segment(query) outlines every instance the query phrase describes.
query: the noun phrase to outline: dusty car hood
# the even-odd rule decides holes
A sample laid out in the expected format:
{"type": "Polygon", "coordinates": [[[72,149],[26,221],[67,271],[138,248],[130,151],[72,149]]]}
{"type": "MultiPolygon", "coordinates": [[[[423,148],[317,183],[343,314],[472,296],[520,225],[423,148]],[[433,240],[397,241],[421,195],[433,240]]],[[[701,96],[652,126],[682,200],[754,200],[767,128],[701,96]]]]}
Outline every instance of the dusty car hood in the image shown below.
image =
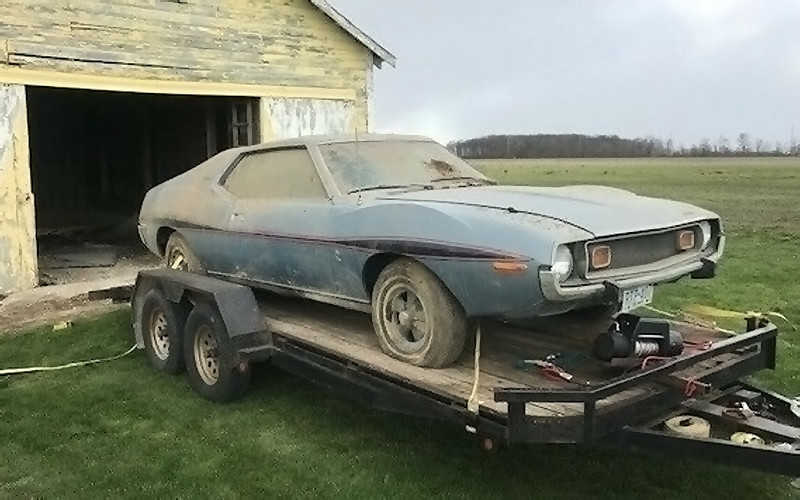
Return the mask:
{"type": "Polygon", "coordinates": [[[644,231],[674,226],[703,219],[719,218],[716,214],[698,207],[680,202],[639,196],[624,190],[599,186],[575,186],[551,188],[504,186],[482,186],[397,193],[380,196],[382,200],[407,201],[480,207],[534,214],[565,222],[600,237],[644,231]]]}

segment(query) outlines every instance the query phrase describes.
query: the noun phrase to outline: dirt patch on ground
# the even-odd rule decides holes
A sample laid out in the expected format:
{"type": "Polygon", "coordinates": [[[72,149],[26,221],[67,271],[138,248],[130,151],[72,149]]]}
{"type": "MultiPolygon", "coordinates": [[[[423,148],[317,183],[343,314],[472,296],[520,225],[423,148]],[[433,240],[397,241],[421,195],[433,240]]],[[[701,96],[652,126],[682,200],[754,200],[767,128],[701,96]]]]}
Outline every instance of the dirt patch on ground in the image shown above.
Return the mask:
{"type": "Polygon", "coordinates": [[[89,319],[119,310],[130,308],[127,303],[115,303],[110,298],[106,300],[77,302],[69,306],[65,305],[43,304],[38,308],[38,313],[33,316],[20,313],[1,318],[0,337],[48,325],[56,325],[62,322],[89,319]]]}
{"type": "MultiPolygon", "coordinates": [[[[63,264],[63,259],[60,265],[52,263],[58,260],[51,255],[40,257],[39,267],[40,285],[47,286],[62,285],[81,282],[87,282],[113,278],[126,275],[134,274],[140,270],[157,267],[160,263],[160,259],[153,254],[137,252],[124,252],[125,249],[117,249],[113,247],[108,247],[116,252],[108,251],[113,257],[109,258],[109,263],[105,265],[91,266],[76,262],[69,264],[63,264]]],[[[73,259],[81,256],[79,249],[67,256],[73,259]]],[[[85,261],[91,264],[92,252],[85,252],[85,261]]],[[[96,245],[87,248],[104,248],[96,245]]],[[[108,257],[105,255],[99,255],[100,259],[108,257]]]]}
{"type": "Polygon", "coordinates": [[[27,329],[66,320],[110,311],[121,306],[120,302],[125,303],[135,282],[138,272],[145,268],[140,266],[124,266],[113,272],[106,270],[105,278],[90,279],[59,285],[47,286],[13,294],[0,301],[0,334],[27,329]]]}
{"type": "Polygon", "coordinates": [[[126,302],[137,275],[142,270],[159,267],[160,259],[139,246],[114,242],[83,241],[73,235],[59,235],[48,235],[41,243],[39,250],[39,268],[40,286],[36,289],[12,294],[6,297],[0,296],[0,334],[16,331],[107,312],[120,307],[120,301],[126,302]]]}

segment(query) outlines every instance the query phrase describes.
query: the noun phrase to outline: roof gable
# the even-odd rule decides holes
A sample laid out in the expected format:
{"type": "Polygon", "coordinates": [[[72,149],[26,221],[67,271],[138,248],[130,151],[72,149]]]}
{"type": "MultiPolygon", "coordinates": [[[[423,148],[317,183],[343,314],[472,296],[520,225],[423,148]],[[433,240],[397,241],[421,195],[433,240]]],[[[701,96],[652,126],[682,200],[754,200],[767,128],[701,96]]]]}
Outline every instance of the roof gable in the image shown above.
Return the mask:
{"type": "Polygon", "coordinates": [[[396,57],[386,49],[360,29],[352,23],[349,19],[339,12],[325,0],[309,0],[311,4],[315,6],[349,34],[373,53],[376,66],[380,67],[383,61],[394,67],[396,66],[396,57]]]}

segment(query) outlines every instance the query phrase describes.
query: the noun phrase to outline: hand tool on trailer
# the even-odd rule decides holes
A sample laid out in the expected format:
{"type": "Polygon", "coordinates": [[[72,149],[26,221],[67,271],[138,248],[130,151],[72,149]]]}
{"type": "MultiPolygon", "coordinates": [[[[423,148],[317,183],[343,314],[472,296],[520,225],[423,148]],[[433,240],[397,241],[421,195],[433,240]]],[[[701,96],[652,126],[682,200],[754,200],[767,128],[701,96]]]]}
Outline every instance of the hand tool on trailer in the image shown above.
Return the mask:
{"type": "Polygon", "coordinates": [[[577,381],[573,375],[547,359],[554,359],[549,356],[544,360],[522,359],[517,363],[523,367],[532,366],[539,368],[543,375],[548,378],[554,380],[560,380],[579,385],[591,385],[590,381],[577,381]]]}

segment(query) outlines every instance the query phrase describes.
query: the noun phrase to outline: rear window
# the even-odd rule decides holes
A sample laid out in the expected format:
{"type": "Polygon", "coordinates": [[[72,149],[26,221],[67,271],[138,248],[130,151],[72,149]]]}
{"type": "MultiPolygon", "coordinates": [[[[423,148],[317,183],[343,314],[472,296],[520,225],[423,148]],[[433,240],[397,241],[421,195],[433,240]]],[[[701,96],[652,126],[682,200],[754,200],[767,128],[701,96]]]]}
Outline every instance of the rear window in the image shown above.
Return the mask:
{"type": "Polygon", "coordinates": [[[241,158],[225,181],[223,186],[234,196],[241,198],[326,198],[327,194],[309,152],[304,148],[251,153],[241,158]]]}

